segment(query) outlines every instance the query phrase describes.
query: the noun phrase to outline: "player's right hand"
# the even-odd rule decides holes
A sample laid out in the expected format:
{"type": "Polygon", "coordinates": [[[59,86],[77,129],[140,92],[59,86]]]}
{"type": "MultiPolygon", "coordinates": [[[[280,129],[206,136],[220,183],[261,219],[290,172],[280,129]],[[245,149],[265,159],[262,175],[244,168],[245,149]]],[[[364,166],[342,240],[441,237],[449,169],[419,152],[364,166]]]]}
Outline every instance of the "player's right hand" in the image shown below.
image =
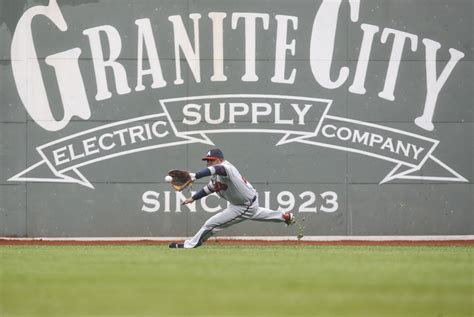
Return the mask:
{"type": "Polygon", "coordinates": [[[184,200],[181,204],[182,205],[190,204],[191,203],[195,201],[191,198],[188,198],[184,200]]]}

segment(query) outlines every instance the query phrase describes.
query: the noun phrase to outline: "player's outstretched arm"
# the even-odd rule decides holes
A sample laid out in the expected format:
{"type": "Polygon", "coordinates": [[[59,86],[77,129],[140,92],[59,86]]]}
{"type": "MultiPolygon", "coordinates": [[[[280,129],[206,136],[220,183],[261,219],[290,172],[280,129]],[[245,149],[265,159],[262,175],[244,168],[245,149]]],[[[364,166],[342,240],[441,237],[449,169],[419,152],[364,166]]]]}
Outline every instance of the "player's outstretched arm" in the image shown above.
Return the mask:
{"type": "Polygon", "coordinates": [[[199,192],[195,193],[192,197],[188,198],[181,203],[183,205],[191,203],[204,197],[214,192],[215,191],[211,181],[207,185],[202,188],[199,192]]]}
{"type": "Polygon", "coordinates": [[[196,173],[195,174],[195,178],[198,179],[216,174],[222,176],[227,176],[227,173],[225,167],[221,165],[217,165],[213,166],[204,168],[196,173]]]}

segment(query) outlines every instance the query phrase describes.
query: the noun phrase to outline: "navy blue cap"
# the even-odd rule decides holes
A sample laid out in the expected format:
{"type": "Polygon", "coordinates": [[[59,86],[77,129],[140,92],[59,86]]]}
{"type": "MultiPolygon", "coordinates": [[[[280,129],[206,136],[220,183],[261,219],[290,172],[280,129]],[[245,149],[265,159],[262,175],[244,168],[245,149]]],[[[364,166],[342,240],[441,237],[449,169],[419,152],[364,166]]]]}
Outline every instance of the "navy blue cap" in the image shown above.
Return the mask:
{"type": "Polygon", "coordinates": [[[205,157],[204,157],[201,159],[205,161],[209,160],[224,159],[224,157],[223,153],[220,149],[216,148],[212,149],[210,149],[207,153],[205,157]]]}

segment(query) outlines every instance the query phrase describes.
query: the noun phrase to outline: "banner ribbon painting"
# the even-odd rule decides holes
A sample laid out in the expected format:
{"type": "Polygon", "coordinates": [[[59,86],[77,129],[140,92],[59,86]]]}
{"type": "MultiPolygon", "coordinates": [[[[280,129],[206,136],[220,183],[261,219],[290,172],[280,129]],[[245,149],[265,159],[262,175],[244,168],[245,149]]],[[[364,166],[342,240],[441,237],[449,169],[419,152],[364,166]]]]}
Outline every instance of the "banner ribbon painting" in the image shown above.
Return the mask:
{"type": "Polygon", "coordinates": [[[212,134],[235,133],[266,133],[283,135],[275,145],[282,146],[291,143],[297,143],[340,150],[368,156],[395,163],[395,167],[379,183],[400,179],[467,182],[467,180],[432,154],[440,141],[401,130],[366,122],[328,115],[329,110],[332,104],[332,100],[294,96],[233,94],[229,95],[195,96],[160,100],[163,112],[116,122],[89,129],[39,146],[36,149],[42,159],[9,179],[9,181],[50,182],[77,183],[86,187],[95,188],[81,172],[79,168],[98,162],[133,153],[195,143],[214,145],[211,139],[212,134]],[[423,176],[415,175],[429,160],[448,172],[450,176],[423,176]],[[55,176],[47,177],[35,177],[33,171],[45,165],[55,176]]]}

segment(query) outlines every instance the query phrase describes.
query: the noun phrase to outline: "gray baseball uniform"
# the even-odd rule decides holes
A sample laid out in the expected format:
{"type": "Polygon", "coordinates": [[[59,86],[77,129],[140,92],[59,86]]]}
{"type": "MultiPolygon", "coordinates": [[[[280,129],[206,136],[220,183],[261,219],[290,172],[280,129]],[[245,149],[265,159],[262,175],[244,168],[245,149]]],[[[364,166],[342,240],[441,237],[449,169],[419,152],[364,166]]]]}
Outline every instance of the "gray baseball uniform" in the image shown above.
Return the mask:
{"type": "MultiPolygon", "coordinates": [[[[216,192],[221,197],[225,199],[229,202],[228,207],[221,212],[208,219],[197,233],[191,239],[184,241],[184,248],[191,248],[198,247],[216,233],[225,228],[245,220],[281,222],[285,221],[282,216],[284,212],[259,207],[258,202],[258,194],[251,184],[242,176],[234,165],[227,161],[220,164],[208,167],[211,175],[210,182],[203,189],[204,193],[201,192],[203,196],[216,192]]],[[[202,198],[199,194],[195,200],[202,198]]]]}

